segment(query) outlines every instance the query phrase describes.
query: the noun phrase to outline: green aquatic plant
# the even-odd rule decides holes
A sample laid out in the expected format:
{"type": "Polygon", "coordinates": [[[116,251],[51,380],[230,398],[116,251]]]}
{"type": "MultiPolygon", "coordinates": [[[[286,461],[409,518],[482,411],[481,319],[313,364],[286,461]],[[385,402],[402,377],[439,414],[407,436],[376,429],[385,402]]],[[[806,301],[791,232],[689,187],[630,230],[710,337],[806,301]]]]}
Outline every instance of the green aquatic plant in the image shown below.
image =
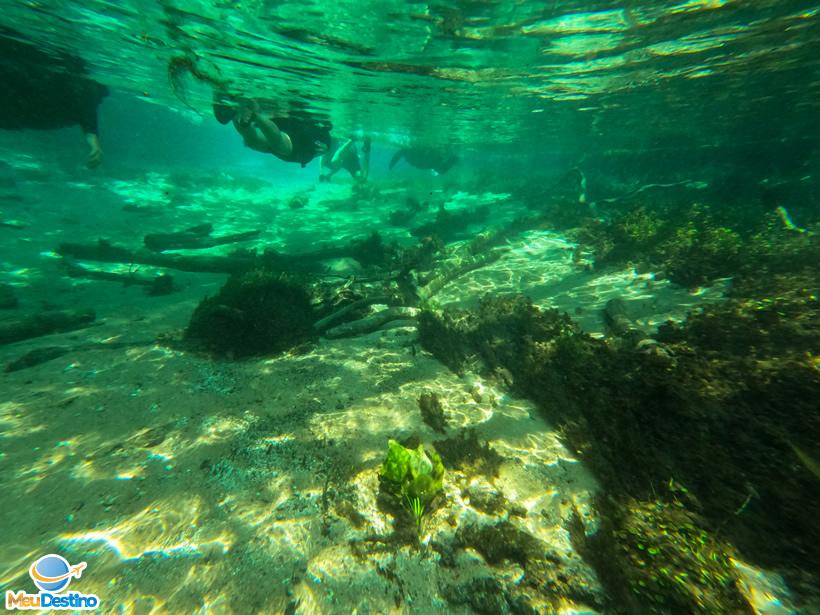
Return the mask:
{"type": "Polygon", "coordinates": [[[423,528],[423,519],[426,509],[443,488],[444,466],[438,453],[425,451],[424,446],[420,443],[416,449],[410,449],[391,439],[388,443],[388,453],[380,471],[380,475],[388,490],[405,504],[412,515],[419,535],[423,528]]]}
{"type": "Polygon", "coordinates": [[[638,208],[627,213],[618,225],[618,229],[625,239],[629,240],[632,243],[644,247],[651,245],[655,240],[662,227],[662,223],[660,219],[650,214],[643,208],[638,208]]]}
{"type": "Polygon", "coordinates": [[[412,497],[406,496],[406,499],[408,506],[414,517],[418,534],[421,535],[423,531],[423,523],[425,508],[419,497],[412,497]]]}
{"type": "Polygon", "coordinates": [[[424,504],[429,503],[438,492],[442,489],[444,469],[440,456],[434,452],[427,453],[421,443],[416,449],[408,449],[392,439],[388,443],[388,454],[381,470],[381,476],[398,489],[401,494],[414,498],[419,498],[424,504]]]}

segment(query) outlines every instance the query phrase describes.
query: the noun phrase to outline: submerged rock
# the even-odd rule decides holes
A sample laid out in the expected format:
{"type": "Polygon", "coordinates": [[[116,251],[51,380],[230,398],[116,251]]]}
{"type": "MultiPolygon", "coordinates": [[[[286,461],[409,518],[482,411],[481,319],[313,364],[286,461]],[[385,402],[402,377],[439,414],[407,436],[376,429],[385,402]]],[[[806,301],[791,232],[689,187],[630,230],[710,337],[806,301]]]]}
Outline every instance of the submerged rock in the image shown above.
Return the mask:
{"type": "Polygon", "coordinates": [[[197,307],[185,332],[185,339],[219,354],[240,357],[255,356],[280,352],[290,349],[314,337],[313,324],[315,319],[310,296],[304,286],[294,278],[264,270],[257,270],[231,277],[215,297],[205,298],[197,307]]]}

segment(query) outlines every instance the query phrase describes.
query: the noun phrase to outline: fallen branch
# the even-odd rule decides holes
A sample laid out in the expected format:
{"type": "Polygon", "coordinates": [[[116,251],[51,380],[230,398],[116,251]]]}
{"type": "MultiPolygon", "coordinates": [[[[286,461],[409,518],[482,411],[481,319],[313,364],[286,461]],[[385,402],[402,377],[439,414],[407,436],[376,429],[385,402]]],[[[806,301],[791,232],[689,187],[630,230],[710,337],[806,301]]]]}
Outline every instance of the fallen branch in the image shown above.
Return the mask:
{"type": "Polygon", "coordinates": [[[325,332],[325,336],[332,339],[359,335],[376,331],[386,324],[398,320],[415,320],[420,312],[417,308],[397,306],[398,307],[390,307],[365,318],[340,325],[325,332]]]}
{"type": "MultiPolygon", "coordinates": [[[[700,190],[708,188],[708,184],[702,181],[684,180],[679,182],[669,183],[652,183],[644,185],[626,194],[619,196],[598,199],[596,203],[613,203],[627,199],[651,189],[662,188],[669,188],[682,187],[690,189],[700,190]]],[[[595,203],[590,205],[594,207],[595,203]]]]}
{"type": "Polygon", "coordinates": [[[229,274],[240,273],[256,268],[263,267],[297,271],[320,271],[319,261],[350,255],[351,246],[329,246],[313,252],[289,255],[282,254],[269,250],[260,255],[253,253],[226,256],[210,255],[189,255],[158,253],[147,250],[133,250],[112,244],[100,238],[96,243],[87,244],[73,243],[61,243],[56,250],[58,254],[76,259],[132,265],[136,264],[175,269],[181,271],[200,273],[222,273],[229,274]]]}
{"type": "Polygon", "coordinates": [[[145,287],[147,293],[153,296],[169,294],[174,291],[173,278],[167,274],[163,274],[156,276],[139,276],[133,270],[126,273],[118,273],[91,269],[75,263],[68,259],[63,259],[63,263],[69,277],[118,282],[126,286],[137,285],[145,287]]]}
{"type": "Polygon", "coordinates": [[[202,224],[178,232],[149,234],[144,236],[144,244],[150,250],[157,252],[180,249],[205,249],[217,246],[254,239],[260,236],[261,230],[243,232],[217,237],[210,236],[213,229],[211,224],[202,224]]]}
{"type": "Polygon", "coordinates": [[[363,298],[346,305],[340,309],[324,318],[314,323],[313,327],[317,332],[321,332],[329,328],[332,324],[351,312],[357,309],[380,303],[386,303],[391,299],[386,295],[375,296],[363,298]]]}
{"type": "Polygon", "coordinates": [[[116,263],[127,265],[137,264],[169,268],[188,272],[211,273],[236,273],[251,269],[257,261],[256,256],[192,256],[156,253],[145,250],[132,250],[114,245],[104,240],[100,240],[93,244],[63,243],[57,247],[57,254],[83,260],[116,263]]]}

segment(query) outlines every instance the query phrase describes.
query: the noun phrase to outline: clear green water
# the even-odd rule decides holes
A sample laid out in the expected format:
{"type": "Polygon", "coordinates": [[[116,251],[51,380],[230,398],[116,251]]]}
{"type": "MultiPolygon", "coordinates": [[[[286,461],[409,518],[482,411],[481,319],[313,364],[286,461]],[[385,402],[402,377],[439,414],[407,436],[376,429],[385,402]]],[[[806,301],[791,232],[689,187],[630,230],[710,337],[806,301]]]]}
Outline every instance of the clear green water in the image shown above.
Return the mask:
{"type": "MultiPolygon", "coordinates": [[[[496,3],[350,2],[8,2],[3,4],[4,21],[49,44],[81,50],[99,78],[121,92],[147,93],[160,104],[177,105],[166,82],[166,62],[177,54],[192,53],[248,94],[299,97],[313,109],[330,115],[341,132],[357,127],[372,133],[397,133],[478,146],[511,143],[535,148],[557,138],[585,141],[601,136],[638,143],[641,137],[663,128],[713,142],[744,121],[751,127],[764,118],[808,114],[817,106],[818,7],[809,2],[766,0],[751,2],[717,0],[661,3],[627,2],[496,3]]],[[[210,91],[189,101],[195,108],[208,109],[210,91]]],[[[743,137],[755,140],[754,129],[743,137]]]]}
{"type": "MultiPolygon", "coordinates": [[[[0,365],[0,591],[37,591],[28,567],[49,552],[89,566],[70,589],[99,595],[105,613],[394,613],[811,614],[820,612],[820,424],[816,407],[820,394],[820,149],[820,4],[786,0],[369,2],[0,0],[1,23],[47,54],[76,53],[111,94],[99,107],[103,165],[85,169],[83,143],[76,129],[0,131],[0,365]],[[234,130],[213,120],[211,80],[237,96],[276,102],[332,121],[335,137],[373,138],[370,177],[358,184],[343,171],[325,184],[316,159],[305,168],[245,148],[234,130]],[[176,232],[211,224],[206,240],[253,231],[243,242],[150,252],[144,236],[176,232]],[[406,145],[458,154],[454,167],[440,175],[391,158],[406,145]],[[45,329],[45,312],[94,309],[95,321],[45,329]],[[161,273],[174,276],[168,294],[153,291],[161,273]],[[204,77],[172,70],[183,62],[204,77]]],[[[15,57],[1,57],[4,71],[26,66],[15,57]]]]}

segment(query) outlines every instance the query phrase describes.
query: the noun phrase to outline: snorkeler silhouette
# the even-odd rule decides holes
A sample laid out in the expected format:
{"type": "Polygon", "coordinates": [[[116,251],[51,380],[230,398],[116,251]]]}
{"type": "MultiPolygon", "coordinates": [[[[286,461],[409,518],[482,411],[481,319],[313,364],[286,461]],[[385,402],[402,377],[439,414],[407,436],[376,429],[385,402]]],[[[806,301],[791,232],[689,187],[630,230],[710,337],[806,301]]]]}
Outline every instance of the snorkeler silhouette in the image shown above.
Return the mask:
{"type": "Polygon", "coordinates": [[[389,164],[391,171],[402,158],[410,165],[420,169],[427,169],[432,170],[437,174],[443,174],[450,170],[458,161],[457,156],[449,148],[444,150],[426,147],[415,146],[403,148],[397,151],[393,156],[389,164]]]}
{"type": "Polygon", "coordinates": [[[102,161],[103,155],[98,135],[97,107],[108,93],[107,87],[87,77],[86,65],[81,58],[64,52],[47,53],[39,49],[22,35],[14,30],[0,26],[0,82],[3,86],[0,92],[0,129],[13,130],[33,129],[40,130],[50,130],[79,125],[84,132],[89,149],[87,164],[89,168],[97,167],[102,161]]]}
{"type": "Polygon", "coordinates": [[[227,81],[208,73],[189,57],[172,58],[169,64],[169,78],[174,90],[180,98],[180,76],[186,72],[198,80],[214,86],[213,107],[214,117],[222,124],[231,123],[243,139],[244,144],[255,151],[272,154],[283,161],[299,163],[303,167],[316,157],[328,151],[331,145],[330,122],[316,120],[304,112],[278,113],[278,102],[239,97],[229,93],[227,81]]]}
{"type": "Polygon", "coordinates": [[[321,160],[320,182],[328,182],[334,174],[344,168],[356,180],[362,182],[366,180],[369,174],[369,168],[371,141],[369,137],[364,137],[362,147],[362,155],[360,156],[353,138],[343,140],[333,139],[331,147],[321,160]]]}
{"type": "Polygon", "coordinates": [[[317,156],[327,152],[331,145],[330,123],[317,121],[307,116],[283,116],[276,113],[276,104],[272,101],[266,102],[255,99],[238,99],[222,94],[216,98],[213,105],[214,115],[221,124],[232,122],[236,130],[242,137],[245,145],[251,149],[264,153],[269,153],[286,162],[295,162],[304,167],[317,156]],[[232,98],[234,105],[230,104],[232,98]]]}

